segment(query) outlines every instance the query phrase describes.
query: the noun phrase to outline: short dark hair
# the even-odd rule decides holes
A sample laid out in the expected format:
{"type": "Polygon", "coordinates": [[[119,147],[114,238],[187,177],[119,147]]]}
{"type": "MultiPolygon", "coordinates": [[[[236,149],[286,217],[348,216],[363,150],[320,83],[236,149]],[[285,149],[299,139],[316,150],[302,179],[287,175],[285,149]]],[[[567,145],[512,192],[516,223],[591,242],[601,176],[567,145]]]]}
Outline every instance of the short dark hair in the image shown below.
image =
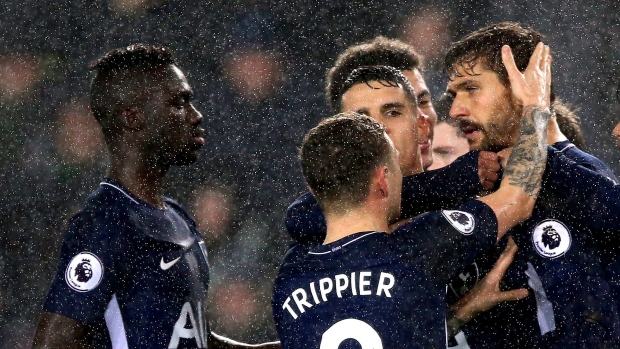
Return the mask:
{"type": "Polygon", "coordinates": [[[560,130],[568,139],[572,143],[581,150],[586,150],[585,145],[585,141],[581,127],[581,118],[576,114],[578,110],[558,99],[552,104],[552,108],[555,113],[560,130]]]}
{"type": "Polygon", "coordinates": [[[391,149],[383,126],[370,117],[356,113],[342,113],[324,120],[306,134],[299,154],[303,173],[308,185],[325,212],[340,212],[345,209],[357,206],[367,197],[373,171],[383,164],[389,164],[391,149]]]}
{"type": "Polygon", "coordinates": [[[91,64],[91,69],[94,73],[91,85],[90,95],[91,99],[91,109],[95,117],[100,124],[107,142],[113,135],[113,123],[120,108],[128,101],[136,99],[136,95],[143,91],[137,91],[139,82],[143,80],[144,74],[158,68],[177,64],[174,56],[168,48],[141,44],[134,44],[129,46],[112,50],[91,64]]]}
{"type": "Polygon", "coordinates": [[[360,83],[364,83],[368,85],[372,81],[376,81],[380,82],[387,87],[394,87],[403,89],[407,98],[412,104],[414,108],[417,107],[417,98],[415,92],[408,79],[398,69],[388,66],[366,66],[355,69],[342,84],[342,93],[339,99],[335,101],[336,112],[342,112],[342,96],[353,86],[360,83]]]}
{"type": "Polygon", "coordinates": [[[379,36],[370,41],[350,47],[341,54],[336,60],[332,68],[328,71],[326,79],[326,93],[329,105],[334,113],[338,112],[337,104],[344,92],[342,86],[352,72],[356,69],[363,66],[372,66],[381,65],[390,66],[400,70],[413,70],[421,67],[421,56],[415,51],[413,47],[399,40],[379,36]]]}
{"type": "Polygon", "coordinates": [[[522,72],[526,68],[537,44],[543,40],[543,35],[530,27],[511,22],[499,22],[477,30],[451,45],[444,62],[444,70],[448,76],[460,76],[456,68],[463,68],[467,73],[475,64],[480,64],[485,68],[493,71],[498,74],[503,83],[508,84],[508,76],[502,60],[501,51],[502,45],[509,45],[512,50],[517,68],[522,72]]]}

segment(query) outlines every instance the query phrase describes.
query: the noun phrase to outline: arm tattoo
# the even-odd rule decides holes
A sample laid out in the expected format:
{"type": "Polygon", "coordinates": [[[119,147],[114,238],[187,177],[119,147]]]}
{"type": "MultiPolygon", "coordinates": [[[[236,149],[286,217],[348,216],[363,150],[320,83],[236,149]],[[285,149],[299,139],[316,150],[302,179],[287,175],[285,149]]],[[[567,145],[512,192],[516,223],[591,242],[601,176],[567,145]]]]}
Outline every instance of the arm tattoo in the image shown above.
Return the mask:
{"type": "Polygon", "coordinates": [[[505,171],[505,175],[509,180],[511,185],[521,188],[528,194],[533,196],[537,195],[541,185],[541,181],[545,168],[547,156],[547,124],[551,114],[537,107],[524,107],[523,116],[520,129],[520,133],[508,161],[505,171]]]}

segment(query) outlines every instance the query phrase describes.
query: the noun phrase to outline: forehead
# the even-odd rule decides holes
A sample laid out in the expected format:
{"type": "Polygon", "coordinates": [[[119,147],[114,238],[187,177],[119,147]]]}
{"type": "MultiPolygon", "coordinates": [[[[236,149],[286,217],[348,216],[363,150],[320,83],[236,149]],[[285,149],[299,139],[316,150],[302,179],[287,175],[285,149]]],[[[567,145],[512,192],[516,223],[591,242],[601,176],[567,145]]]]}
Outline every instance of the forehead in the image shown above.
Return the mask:
{"type": "Polygon", "coordinates": [[[499,77],[496,72],[485,68],[481,64],[460,65],[455,67],[455,74],[451,75],[448,84],[448,90],[458,89],[468,82],[474,82],[484,84],[493,84],[497,83],[501,84],[499,77]]]}
{"type": "Polygon", "coordinates": [[[367,83],[365,82],[358,83],[353,86],[343,94],[342,99],[343,111],[356,111],[362,109],[366,109],[379,108],[387,104],[398,103],[408,105],[405,92],[401,87],[387,86],[386,82],[376,81],[371,81],[367,83]]]}
{"type": "Polygon", "coordinates": [[[154,81],[154,85],[157,91],[167,95],[174,95],[192,90],[183,72],[175,65],[170,65],[168,66],[162,67],[155,70],[153,75],[154,81]]]}
{"type": "Polygon", "coordinates": [[[427,86],[423,77],[421,73],[418,69],[415,69],[411,70],[403,70],[402,72],[409,81],[417,94],[418,94],[424,90],[428,90],[427,86]]]}

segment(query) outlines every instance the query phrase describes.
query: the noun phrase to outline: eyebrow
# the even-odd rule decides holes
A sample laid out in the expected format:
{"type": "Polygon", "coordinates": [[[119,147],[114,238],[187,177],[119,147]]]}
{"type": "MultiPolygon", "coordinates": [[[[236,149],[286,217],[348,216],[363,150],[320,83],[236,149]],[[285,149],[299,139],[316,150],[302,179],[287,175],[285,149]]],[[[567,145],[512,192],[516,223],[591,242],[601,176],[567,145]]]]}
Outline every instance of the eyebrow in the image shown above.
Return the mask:
{"type": "Polygon", "coordinates": [[[382,110],[394,108],[404,108],[405,106],[406,105],[400,102],[391,102],[389,103],[388,103],[381,105],[380,109],[382,110]]]}
{"type": "Polygon", "coordinates": [[[454,98],[457,90],[461,90],[462,89],[467,85],[475,82],[475,81],[471,79],[467,79],[452,86],[452,88],[448,87],[445,93],[447,95],[450,97],[454,98]]]}
{"type": "Polygon", "coordinates": [[[425,97],[430,97],[430,91],[428,89],[424,89],[426,90],[423,90],[419,93],[417,95],[417,99],[419,100],[425,97]]]}

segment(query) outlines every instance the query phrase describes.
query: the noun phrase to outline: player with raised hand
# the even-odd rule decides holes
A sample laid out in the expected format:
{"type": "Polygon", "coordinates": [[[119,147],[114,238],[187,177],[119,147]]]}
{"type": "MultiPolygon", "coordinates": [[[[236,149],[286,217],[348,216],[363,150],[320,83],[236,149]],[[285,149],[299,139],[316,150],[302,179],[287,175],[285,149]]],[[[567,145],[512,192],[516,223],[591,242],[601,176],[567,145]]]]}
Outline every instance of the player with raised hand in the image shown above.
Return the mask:
{"type": "Polygon", "coordinates": [[[534,53],[530,70],[537,71],[515,79],[523,88],[518,96],[525,105],[518,140],[508,162],[503,183],[496,192],[482,198],[469,201],[457,209],[424,214],[387,235],[388,224],[400,215],[402,176],[399,165],[399,153],[382,126],[371,118],[357,114],[341,114],[323,121],[306,135],[300,153],[302,167],[307,183],[321,205],[327,221],[327,235],[323,245],[307,248],[298,245],[287,253],[274,287],[273,308],[277,329],[284,348],[338,348],[347,342],[351,345],[356,342],[364,348],[445,348],[445,286],[450,277],[479,252],[495,244],[510,228],[529,217],[534,206],[546,160],[546,127],[549,116],[549,98],[550,60],[547,48],[541,45],[534,53]]]}

